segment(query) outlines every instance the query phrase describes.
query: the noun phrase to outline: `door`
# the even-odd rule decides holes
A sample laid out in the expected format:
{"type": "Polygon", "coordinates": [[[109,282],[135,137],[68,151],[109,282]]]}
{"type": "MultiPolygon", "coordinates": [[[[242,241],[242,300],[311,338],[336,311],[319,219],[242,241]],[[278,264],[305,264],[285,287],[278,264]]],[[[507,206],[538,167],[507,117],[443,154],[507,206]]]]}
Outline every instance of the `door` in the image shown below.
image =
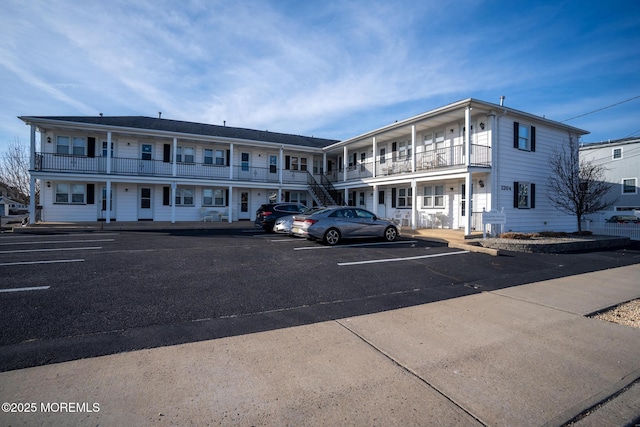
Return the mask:
{"type": "Polygon", "coordinates": [[[247,191],[241,191],[240,194],[240,200],[239,219],[242,220],[246,220],[250,219],[250,211],[249,213],[250,199],[249,192],[247,191]]]}
{"type": "Polygon", "coordinates": [[[139,195],[138,206],[138,220],[153,220],[153,188],[149,187],[140,187],[138,197],[139,195]]]}
{"type": "Polygon", "coordinates": [[[242,152],[244,153],[240,153],[240,157],[241,161],[240,163],[239,178],[242,179],[249,179],[251,178],[250,171],[250,153],[242,152]]]}
{"type": "MultiPolygon", "coordinates": [[[[102,219],[106,219],[107,203],[107,189],[105,185],[101,189],[100,217],[102,219]]],[[[108,204],[110,212],[109,215],[110,219],[113,220],[115,219],[114,215],[113,196],[116,187],[112,186],[111,189],[110,199],[108,204]]]]}
{"type": "Polygon", "coordinates": [[[153,164],[154,166],[153,157],[153,144],[141,144],[140,160],[139,171],[137,171],[141,174],[154,174],[153,164]]]}

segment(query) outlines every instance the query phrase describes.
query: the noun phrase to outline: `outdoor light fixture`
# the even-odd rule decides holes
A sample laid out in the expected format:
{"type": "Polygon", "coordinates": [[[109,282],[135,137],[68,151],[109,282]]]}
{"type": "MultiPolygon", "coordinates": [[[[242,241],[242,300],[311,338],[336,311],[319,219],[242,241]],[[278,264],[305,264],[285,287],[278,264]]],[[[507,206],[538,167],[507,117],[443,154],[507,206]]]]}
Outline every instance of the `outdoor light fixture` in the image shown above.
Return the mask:
{"type": "Polygon", "coordinates": [[[51,182],[49,181],[46,182],[47,187],[51,188],[49,187],[51,187],[51,182]]]}
{"type": "Polygon", "coordinates": [[[51,143],[51,138],[49,135],[47,138],[47,143],[51,143]]]}
{"type": "Polygon", "coordinates": [[[479,186],[482,188],[484,188],[485,184],[484,184],[483,180],[479,180],[479,186]]]}
{"type": "Polygon", "coordinates": [[[485,125],[482,121],[479,125],[482,131],[483,130],[485,129],[485,125]]]}

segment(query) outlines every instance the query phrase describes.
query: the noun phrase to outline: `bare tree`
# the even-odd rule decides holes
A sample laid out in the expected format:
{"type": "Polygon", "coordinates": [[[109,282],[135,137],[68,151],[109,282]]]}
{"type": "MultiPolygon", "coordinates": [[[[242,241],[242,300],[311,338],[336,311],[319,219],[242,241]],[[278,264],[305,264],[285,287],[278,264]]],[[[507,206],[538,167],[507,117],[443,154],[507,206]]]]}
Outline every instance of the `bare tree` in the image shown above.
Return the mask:
{"type": "Polygon", "coordinates": [[[569,134],[569,138],[560,149],[555,148],[550,163],[552,173],[548,181],[549,198],[552,204],[562,211],[576,216],[578,232],[582,232],[581,223],[585,215],[595,213],[606,209],[616,203],[617,199],[612,200],[605,197],[614,185],[605,180],[605,167],[594,164],[590,161],[580,160],[578,140],[569,134]]]}
{"type": "MultiPolygon", "coordinates": [[[[17,136],[14,140],[9,143],[6,151],[0,154],[0,181],[7,189],[11,198],[21,203],[28,204],[30,197],[30,187],[29,158],[28,147],[22,144],[17,136]]],[[[36,201],[38,200],[39,186],[36,186],[36,201]]]]}

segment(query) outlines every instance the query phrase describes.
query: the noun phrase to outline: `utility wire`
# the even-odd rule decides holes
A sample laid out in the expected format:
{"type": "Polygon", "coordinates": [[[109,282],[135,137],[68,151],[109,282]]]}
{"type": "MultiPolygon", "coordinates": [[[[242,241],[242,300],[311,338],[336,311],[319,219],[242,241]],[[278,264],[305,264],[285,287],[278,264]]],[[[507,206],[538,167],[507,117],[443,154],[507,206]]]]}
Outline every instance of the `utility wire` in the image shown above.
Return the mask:
{"type": "Polygon", "coordinates": [[[578,118],[598,112],[618,105],[634,100],[640,98],[640,95],[633,97],[602,108],[586,113],[561,121],[561,123],[562,123],[578,118]]]}

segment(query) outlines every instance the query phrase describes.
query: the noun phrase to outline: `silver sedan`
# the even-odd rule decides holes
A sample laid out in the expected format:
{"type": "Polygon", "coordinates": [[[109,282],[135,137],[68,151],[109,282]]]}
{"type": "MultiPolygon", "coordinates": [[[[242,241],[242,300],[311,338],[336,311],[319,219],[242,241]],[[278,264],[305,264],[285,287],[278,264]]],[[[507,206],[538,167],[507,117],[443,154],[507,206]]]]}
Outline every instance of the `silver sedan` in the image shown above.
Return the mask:
{"type": "Polygon", "coordinates": [[[390,220],[379,218],[373,213],[363,209],[350,207],[330,207],[315,212],[309,215],[294,215],[291,231],[293,235],[314,239],[322,240],[329,245],[335,245],[342,239],[372,237],[382,237],[388,241],[394,241],[400,234],[400,229],[398,225],[390,220]]]}

